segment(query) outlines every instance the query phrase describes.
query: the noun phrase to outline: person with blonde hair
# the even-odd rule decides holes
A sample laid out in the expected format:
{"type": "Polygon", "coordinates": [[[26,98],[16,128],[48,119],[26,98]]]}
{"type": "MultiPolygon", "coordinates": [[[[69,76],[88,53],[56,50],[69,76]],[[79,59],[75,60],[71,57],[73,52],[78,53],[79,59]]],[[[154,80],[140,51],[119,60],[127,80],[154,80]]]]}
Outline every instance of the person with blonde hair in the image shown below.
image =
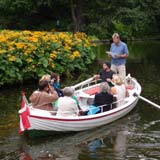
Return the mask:
{"type": "Polygon", "coordinates": [[[129,53],[128,48],[126,43],[122,42],[118,33],[114,33],[112,36],[113,44],[112,42],[110,50],[111,51],[107,52],[109,56],[110,58],[111,56],[111,70],[113,70],[116,74],[120,74],[122,77],[122,81],[125,82],[126,72],[126,66],[125,68],[126,60],[127,56],[128,58],[129,53]]]}
{"type": "Polygon", "coordinates": [[[45,75],[43,75],[39,81],[39,82],[42,81],[48,81],[48,83],[51,79],[51,75],[47,74],[45,75]]]}
{"type": "Polygon", "coordinates": [[[34,91],[30,97],[30,100],[32,104],[33,108],[35,108],[45,110],[51,111],[55,110],[52,108],[55,107],[51,104],[58,99],[58,97],[57,93],[53,88],[48,82],[49,81],[43,80],[42,79],[39,83],[38,89],[40,89],[35,91],[34,91]]]}
{"type": "Polygon", "coordinates": [[[122,80],[121,75],[115,74],[114,73],[112,80],[113,84],[114,82],[114,87],[111,88],[111,94],[115,96],[117,100],[116,106],[118,107],[124,104],[124,100],[127,95],[128,97],[128,92],[122,80]]]}

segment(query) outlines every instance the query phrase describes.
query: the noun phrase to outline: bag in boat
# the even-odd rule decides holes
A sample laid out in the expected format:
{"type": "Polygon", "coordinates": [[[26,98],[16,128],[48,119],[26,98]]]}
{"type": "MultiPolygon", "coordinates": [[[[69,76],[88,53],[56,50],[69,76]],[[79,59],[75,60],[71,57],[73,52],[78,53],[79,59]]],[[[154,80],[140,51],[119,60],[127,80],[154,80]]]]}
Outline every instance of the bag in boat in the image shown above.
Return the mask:
{"type": "Polygon", "coordinates": [[[100,108],[93,105],[91,105],[89,106],[89,110],[87,114],[87,115],[91,115],[95,114],[100,111],[100,108]]]}

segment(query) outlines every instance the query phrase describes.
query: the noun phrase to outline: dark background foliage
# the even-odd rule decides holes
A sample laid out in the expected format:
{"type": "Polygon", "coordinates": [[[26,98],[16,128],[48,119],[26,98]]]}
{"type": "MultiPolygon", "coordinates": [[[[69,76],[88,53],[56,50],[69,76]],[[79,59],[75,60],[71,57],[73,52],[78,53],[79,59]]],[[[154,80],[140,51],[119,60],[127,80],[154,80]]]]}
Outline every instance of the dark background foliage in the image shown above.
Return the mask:
{"type": "Polygon", "coordinates": [[[102,39],[107,39],[111,36],[113,32],[117,32],[124,38],[131,39],[144,37],[149,36],[155,36],[159,33],[160,23],[160,0],[122,0],[124,1],[116,0],[64,0],[13,0],[0,0],[0,29],[33,30],[44,30],[51,31],[49,30],[68,31],[74,32],[81,31],[88,33],[86,34],[95,35],[102,39]]]}

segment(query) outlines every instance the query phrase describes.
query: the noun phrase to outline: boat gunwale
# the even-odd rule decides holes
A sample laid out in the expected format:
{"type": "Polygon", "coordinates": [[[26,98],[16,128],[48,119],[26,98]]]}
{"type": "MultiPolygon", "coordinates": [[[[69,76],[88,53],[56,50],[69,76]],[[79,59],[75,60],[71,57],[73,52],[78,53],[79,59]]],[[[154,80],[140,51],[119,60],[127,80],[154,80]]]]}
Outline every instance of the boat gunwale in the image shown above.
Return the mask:
{"type": "Polygon", "coordinates": [[[33,118],[42,119],[49,120],[64,121],[84,121],[99,119],[104,117],[113,115],[124,110],[128,108],[133,104],[135,103],[138,98],[136,98],[133,102],[128,105],[127,106],[127,102],[124,106],[126,107],[119,107],[119,108],[120,109],[116,110],[117,108],[113,109],[109,111],[103,112],[98,114],[87,116],[71,117],[65,117],[61,118],[63,117],[57,117],[55,114],[55,117],[43,117],[45,116],[41,117],[43,116],[30,115],[29,117],[33,118]]]}

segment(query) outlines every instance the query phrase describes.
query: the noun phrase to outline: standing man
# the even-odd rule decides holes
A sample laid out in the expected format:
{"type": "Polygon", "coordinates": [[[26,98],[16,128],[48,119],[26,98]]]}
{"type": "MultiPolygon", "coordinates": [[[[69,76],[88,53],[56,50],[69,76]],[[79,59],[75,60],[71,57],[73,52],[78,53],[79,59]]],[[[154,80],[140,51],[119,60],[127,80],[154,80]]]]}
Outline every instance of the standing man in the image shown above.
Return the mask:
{"type": "Polygon", "coordinates": [[[121,41],[120,38],[119,34],[118,33],[114,33],[112,36],[113,42],[111,45],[110,52],[107,52],[109,56],[110,58],[111,56],[111,70],[112,70],[116,73],[120,74],[123,80],[123,82],[125,82],[126,72],[126,66],[125,68],[126,61],[126,57],[127,59],[129,52],[128,54],[128,49],[127,44],[121,41]]]}

